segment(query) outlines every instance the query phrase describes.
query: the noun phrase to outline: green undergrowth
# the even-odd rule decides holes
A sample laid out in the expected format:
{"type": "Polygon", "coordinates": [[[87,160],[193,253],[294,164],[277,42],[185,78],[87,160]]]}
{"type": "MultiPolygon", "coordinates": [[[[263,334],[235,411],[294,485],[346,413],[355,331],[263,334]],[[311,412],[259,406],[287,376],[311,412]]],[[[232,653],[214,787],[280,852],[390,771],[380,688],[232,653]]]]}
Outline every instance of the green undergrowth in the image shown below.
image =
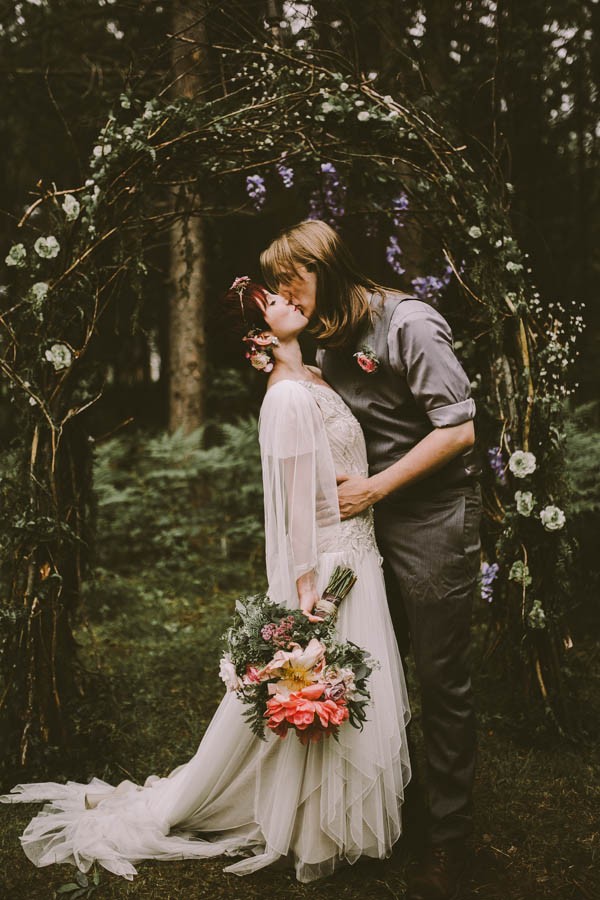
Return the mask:
{"type": "MultiPolygon", "coordinates": [[[[77,630],[85,694],[71,711],[77,730],[68,752],[50,750],[26,771],[2,771],[2,791],[21,781],[70,780],[88,781],[94,774],[113,783],[126,777],[142,783],[150,773],[163,775],[191,757],[223,694],[218,674],[221,635],[230,620],[237,595],[264,589],[264,571],[257,527],[257,480],[241,451],[238,465],[234,444],[243,442],[243,432],[231,431],[229,452],[246,486],[238,507],[251,526],[246,534],[234,530],[234,479],[227,476],[230,495],[221,507],[227,540],[219,540],[217,499],[211,504],[211,480],[225,459],[216,451],[208,458],[197,443],[177,440],[187,462],[165,490],[150,464],[137,466],[135,479],[123,475],[132,448],[123,443],[109,448],[100,462],[99,547],[95,581],[88,584],[77,630]],[[189,487],[197,479],[199,496],[189,487]],[[199,495],[208,512],[202,516],[199,495]]],[[[600,896],[599,862],[600,754],[598,743],[600,642],[590,638],[588,628],[574,629],[575,644],[569,666],[584,716],[585,736],[574,740],[556,737],[526,721],[515,720],[511,688],[498,670],[482,663],[487,623],[486,609],[476,609],[473,663],[479,723],[479,755],[475,802],[476,815],[473,859],[461,898],[465,900],[578,900],[600,896]]],[[[0,806],[0,897],[12,900],[45,900],[52,897],[137,898],[141,900],[295,900],[379,900],[403,898],[410,853],[401,839],[389,861],[359,863],[313,885],[300,885],[290,871],[268,869],[242,879],[222,872],[224,860],[139,863],[139,876],[130,883],[101,869],[89,873],[89,886],[76,883],[74,869],[67,865],[36,869],[24,855],[17,839],[38,806],[0,806]]],[[[418,768],[422,769],[418,701],[411,669],[409,675],[418,768]]],[[[173,447],[157,441],[148,451],[167,471],[173,463],[173,447]]]]}

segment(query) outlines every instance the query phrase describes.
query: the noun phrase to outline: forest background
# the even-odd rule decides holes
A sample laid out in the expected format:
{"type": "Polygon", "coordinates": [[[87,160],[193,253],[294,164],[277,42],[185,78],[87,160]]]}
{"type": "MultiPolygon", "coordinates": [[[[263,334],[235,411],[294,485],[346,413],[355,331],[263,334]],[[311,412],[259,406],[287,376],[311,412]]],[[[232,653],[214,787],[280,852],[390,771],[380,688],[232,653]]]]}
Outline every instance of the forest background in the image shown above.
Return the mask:
{"type": "MultiPolygon", "coordinates": [[[[387,96],[411,98],[458,133],[474,155],[493,162],[508,186],[512,230],[527,258],[542,304],[573,304],[586,326],[575,342],[579,352],[565,376],[564,424],[566,472],[570,485],[569,530],[574,542],[565,607],[572,646],[562,668],[574,714],[569,728],[549,729],[546,713],[514,690],[515,666],[500,650],[485,584],[475,614],[475,665],[481,739],[476,858],[467,897],[594,897],[599,835],[594,816],[598,795],[598,536],[600,532],[598,354],[600,340],[598,208],[598,2],[468,0],[416,2],[213,3],[30,0],[4,4],[0,13],[0,144],[1,148],[0,257],[10,253],[17,225],[40,195],[84,186],[106,122],[133,101],[151,106],[157,96],[198,97],[215,86],[240,48],[255,40],[329,55],[332,70],[342,54],[355,74],[387,96]],[[186,40],[203,52],[190,63],[186,40]]],[[[235,595],[263,586],[262,511],[256,423],[263,381],[222,338],[217,299],[238,274],[259,275],[257,256],[279,229],[311,214],[327,219],[344,233],[366,272],[385,284],[414,291],[449,315],[458,351],[476,390],[479,359],[463,336],[455,290],[417,222],[408,220],[394,235],[378,226],[377,211],[362,209],[356,186],[327,161],[318,167],[318,182],[294,178],[293,164],[281,159],[276,174],[250,170],[210,188],[210,204],[193,202],[187,225],[187,255],[179,252],[183,226],[167,190],[156,207],[157,226],[133,281],[117,282],[117,296],[99,320],[90,356],[105,382],[101,397],[86,413],[84,428],[94,446],[94,546],[72,621],[77,651],[76,690],[66,699],[68,742],[36,736],[19,762],[7,750],[2,787],[28,780],[101,777],[142,781],[151,772],[164,773],[191,754],[220,697],[216,659],[235,595]],[[181,293],[183,278],[191,279],[193,291],[181,293]]],[[[120,896],[305,896],[310,892],[280,874],[263,875],[242,887],[221,875],[219,863],[185,864],[146,866],[133,886],[122,885],[104,873],[65,892],[120,896]]],[[[69,880],[65,871],[32,871],[16,841],[28,815],[17,808],[3,811],[4,874],[8,897],[45,897],[69,880]]],[[[314,897],[401,896],[407,859],[401,850],[389,861],[309,890],[314,897]]],[[[9,482],[11,457],[20,426],[7,379],[0,382],[1,486],[9,482]]],[[[11,266],[0,286],[3,312],[11,308],[11,266]]],[[[9,547],[6,541],[2,589],[8,597],[9,547]]],[[[249,144],[264,126],[247,117],[249,144]]],[[[201,193],[203,173],[187,172],[201,193]]]]}

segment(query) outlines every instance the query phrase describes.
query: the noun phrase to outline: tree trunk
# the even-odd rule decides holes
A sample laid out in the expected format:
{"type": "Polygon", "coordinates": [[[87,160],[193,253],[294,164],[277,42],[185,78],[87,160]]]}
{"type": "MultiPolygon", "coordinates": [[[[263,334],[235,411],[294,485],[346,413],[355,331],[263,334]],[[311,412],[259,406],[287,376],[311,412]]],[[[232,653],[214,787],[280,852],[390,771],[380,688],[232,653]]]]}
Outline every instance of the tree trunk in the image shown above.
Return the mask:
{"type": "MultiPolygon", "coordinates": [[[[193,191],[186,186],[173,191],[172,200],[173,208],[178,214],[171,229],[170,248],[169,357],[168,423],[170,432],[182,427],[187,433],[202,425],[204,417],[205,376],[206,370],[205,333],[206,274],[205,269],[204,224],[201,218],[189,215],[188,210],[198,203],[193,191]]],[[[194,98],[205,85],[207,68],[206,0],[191,4],[178,0],[173,7],[173,25],[174,37],[172,57],[174,79],[172,90],[174,98],[194,98]]]]}

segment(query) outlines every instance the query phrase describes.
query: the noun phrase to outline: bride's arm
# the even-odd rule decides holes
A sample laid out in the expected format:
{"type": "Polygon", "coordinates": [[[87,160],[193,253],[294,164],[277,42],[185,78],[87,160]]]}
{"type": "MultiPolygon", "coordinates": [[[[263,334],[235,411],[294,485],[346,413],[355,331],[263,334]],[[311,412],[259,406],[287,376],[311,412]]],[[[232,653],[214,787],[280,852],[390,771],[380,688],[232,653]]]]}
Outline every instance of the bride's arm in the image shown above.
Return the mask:
{"type": "MultiPolygon", "coordinates": [[[[284,476],[286,511],[286,527],[290,540],[295,572],[305,569],[315,557],[313,546],[313,536],[316,519],[316,460],[313,453],[304,453],[297,456],[287,457],[282,461],[284,476]]],[[[296,588],[300,607],[312,622],[321,620],[310,614],[319,598],[317,590],[315,568],[312,566],[296,578],[296,588]]]]}
{"type": "Polygon", "coordinates": [[[271,595],[285,589],[291,602],[293,592],[301,608],[309,614],[317,600],[317,519],[321,522],[339,521],[334,467],[321,414],[314,399],[306,388],[294,381],[281,381],[269,389],[262,406],[260,420],[260,437],[265,507],[265,529],[267,570],[271,595]]]}

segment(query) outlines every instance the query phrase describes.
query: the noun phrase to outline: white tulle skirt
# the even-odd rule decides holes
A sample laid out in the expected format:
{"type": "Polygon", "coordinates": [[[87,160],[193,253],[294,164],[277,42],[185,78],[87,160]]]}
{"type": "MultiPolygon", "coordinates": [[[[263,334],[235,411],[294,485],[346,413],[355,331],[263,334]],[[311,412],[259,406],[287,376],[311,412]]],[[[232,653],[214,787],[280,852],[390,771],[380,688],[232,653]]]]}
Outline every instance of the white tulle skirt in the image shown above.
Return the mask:
{"type": "Polygon", "coordinates": [[[339,610],[337,628],[340,638],[353,641],[368,650],[380,664],[370,678],[371,703],[363,732],[346,724],[340,729],[338,742],[333,737],[304,747],[291,731],[284,740],[269,732],[266,742],[255,737],[241,716],[243,707],[235,694],[225,694],[194,756],[165,777],[150,775],[142,786],[124,780],[116,788],[95,777],[88,783],[22,783],[0,798],[4,802],[48,802],[27,826],[20,839],[27,857],[38,867],[69,861],[85,873],[95,861],[115,874],[131,879],[137,873],[133,864],[145,859],[158,860],[242,856],[223,871],[245,876],[282,858],[295,866],[297,880],[305,883],[331,874],[342,862],[354,863],[359,857],[386,858],[400,835],[403,794],[411,773],[405,731],[410,716],[403,670],[389,614],[379,557],[375,549],[358,554],[323,553],[319,559],[320,591],[337,563],[351,564],[359,578],[339,610]]]}

